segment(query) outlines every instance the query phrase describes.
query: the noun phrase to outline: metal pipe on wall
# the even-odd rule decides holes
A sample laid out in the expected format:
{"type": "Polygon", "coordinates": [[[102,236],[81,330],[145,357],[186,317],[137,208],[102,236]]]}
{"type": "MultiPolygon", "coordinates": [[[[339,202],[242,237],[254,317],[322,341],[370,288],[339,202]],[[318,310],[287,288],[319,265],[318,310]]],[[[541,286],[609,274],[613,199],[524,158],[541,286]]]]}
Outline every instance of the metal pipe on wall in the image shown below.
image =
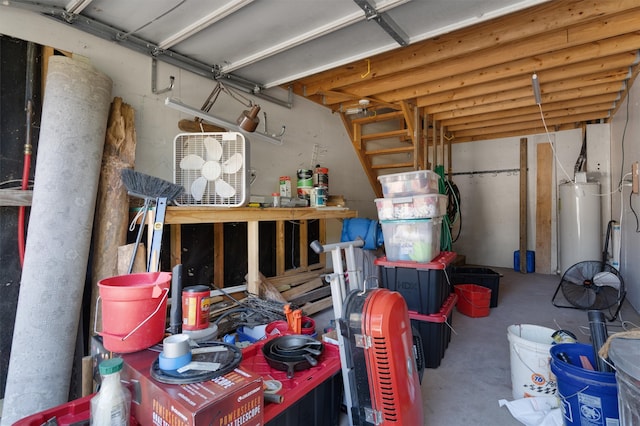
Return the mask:
{"type": "Polygon", "coordinates": [[[414,115],[413,119],[414,123],[414,133],[413,137],[414,141],[414,153],[413,157],[414,165],[414,170],[418,170],[420,165],[420,134],[421,136],[420,127],[420,123],[419,116],[420,118],[419,108],[416,104],[414,107],[414,115]]]}
{"type": "Polygon", "coordinates": [[[111,99],[112,80],[87,63],[62,56],[52,56],[50,60],[42,112],[41,126],[29,228],[1,420],[2,425],[9,425],[31,414],[65,403],[68,399],[72,367],[88,261],[94,213],[107,121],[111,99]]]}
{"type": "Polygon", "coordinates": [[[428,151],[429,147],[428,142],[428,115],[425,108],[423,111],[423,117],[422,130],[424,150],[423,155],[424,159],[424,163],[425,169],[430,169],[429,156],[428,151]]]}
{"type": "Polygon", "coordinates": [[[441,156],[442,160],[441,164],[443,167],[444,169],[445,161],[444,142],[444,127],[441,122],[440,129],[440,144],[441,156]]]}
{"type": "Polygon", "coordinates": [[[430,169],[434,170],[436,165],[438,164],[437,141],[437,123],[434,116],[432,121],[433,133],[433,159],[432,168],[430,169]]]}

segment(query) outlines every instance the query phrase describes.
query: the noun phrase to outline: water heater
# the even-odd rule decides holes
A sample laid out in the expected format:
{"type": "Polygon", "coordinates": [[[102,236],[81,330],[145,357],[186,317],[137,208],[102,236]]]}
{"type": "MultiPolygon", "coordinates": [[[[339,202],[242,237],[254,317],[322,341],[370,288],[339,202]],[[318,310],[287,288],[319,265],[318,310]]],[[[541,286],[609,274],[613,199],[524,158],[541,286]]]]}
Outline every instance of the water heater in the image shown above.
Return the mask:
{"type": "Polygon", "coordinates": [[[559,268],[561,275],[571,266],[582,261],[602,259],[601,234],[601,211],[600,186],[599,182],[568,182],[559,185],[559,235],[560,239],[559,248],[559,268]]]}

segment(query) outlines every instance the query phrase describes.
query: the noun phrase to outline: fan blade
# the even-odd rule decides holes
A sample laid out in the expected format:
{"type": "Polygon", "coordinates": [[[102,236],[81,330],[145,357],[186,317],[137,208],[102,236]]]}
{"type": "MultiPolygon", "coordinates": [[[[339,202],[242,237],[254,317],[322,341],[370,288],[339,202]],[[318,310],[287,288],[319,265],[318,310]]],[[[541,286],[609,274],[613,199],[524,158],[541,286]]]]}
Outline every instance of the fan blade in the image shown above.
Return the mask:
{"type": "Polygon", "coordinates": [[[184,170],[200,170],[205,162],[200,156],[194,154],[190,154],[182,158],[180,162],[180,168],[184,170]]]}
{"type": "Polygon", "coordinates": [[[620,280],[614,273],[608,272],[598,272],[593,278],[593,283],[598,286],[605,286],[614,288],[619,291],[620,287],[620,280]]]}
{"type": "Polygon", "coordinates": [[[192,183],[191,188],[191,194],[197,202],[201,201],[205,192],[207,185],[207,179],[204,177],[199,177],[192,183]]]}
{"type": "Polygon", "coordinates": [[[233,174],[239,171],[243,164],[243,159],[241,153],[235,153],[225,161],[222,165],[222,169],[224,173],[229,174],[233,174]]]}
{"type": "Polygon", "coordinates": [[[590,309],[596,300],[596,291],[591,287],[585,287],[581,285],[575,285],[567,282],[562,282],[562,292],[565,298],[573,305],[579,308],[586,309],[590,309]]]}
{"type": "Polygon", "coordinates": [[[622,284],[618,276],[611,272],[600,272],[594,276],[593,281],[594,282],[597,296],[593,306],[594,309],[606,309],[619,302],[622,284]]]}
{"type": "Polygon", "coordinates": [[[578,268],[571,268],[567,270],[562,278],[562,282],[567,282],[581,287],[588,278],[583,272],[583,271],[578,268]]]}
{"type": "Polygon", "coordinates": [[[234,196],[236,192],[236,190],[230,185],[226,182],[220,179],[215,181],[215,190],[218,195],[223,198],[229,198],[234,196]]]}
{"type": "Polygon", "coordinates": [[[205,147],[207,160],[218,161],[221,159],[223,153],[223,149],[221,145],[218,140],[210,136],[208,136],[204,139],[203,143],[205,147]]]}

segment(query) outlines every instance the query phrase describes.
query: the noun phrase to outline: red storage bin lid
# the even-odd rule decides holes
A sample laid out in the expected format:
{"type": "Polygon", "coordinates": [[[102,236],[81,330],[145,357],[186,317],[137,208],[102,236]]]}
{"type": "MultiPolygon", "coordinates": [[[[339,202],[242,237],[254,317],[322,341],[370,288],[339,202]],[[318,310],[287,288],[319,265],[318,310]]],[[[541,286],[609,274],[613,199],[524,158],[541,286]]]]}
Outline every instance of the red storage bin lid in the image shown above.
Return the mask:
{"type": "Polygon", "coordinates": [[[404,261],[400,260],[396,261],[389,261],[386,256],[381,257],[374,260],[375,265],[387,267],[397,267],[421,269],[444,269],[450,265],[455,259],[457,255],[455,252],[442,251],[439,255],[430,262],[423,263],[412,261],[404,261]]]}

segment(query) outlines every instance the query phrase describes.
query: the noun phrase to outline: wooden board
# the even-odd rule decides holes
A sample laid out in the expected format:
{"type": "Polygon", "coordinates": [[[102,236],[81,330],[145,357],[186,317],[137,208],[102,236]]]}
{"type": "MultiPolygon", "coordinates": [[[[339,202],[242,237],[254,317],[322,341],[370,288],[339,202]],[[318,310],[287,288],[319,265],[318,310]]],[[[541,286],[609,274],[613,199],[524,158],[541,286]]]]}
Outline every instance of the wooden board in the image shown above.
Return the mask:
{"type": "Polygon", "coordinates": [[[309,302],[315,301],[326,297],[331,295],[331,289],[330,285],[326,285],[313,290],[312,290],[297,297],[293,298],[289,300],[292,304],[297,305],[303,305],[309,302]]]}
{"type": "Polygon", "coordinates": [[[528,152],[527,145],[527,138],[521,138],[520,141],[520,239],[519,247],[520,255],[520,272],[525,273],[527,272],[527,267],[526,262],[527,258],[526,254],[527,248],[527,230],[528,226],[527,217],[527,199],[528,195],[527,188],[527,156],[528,152]]]}
{"type": "Polygon", "coordinates": [[[331,296],[324,298],[317,301],[305,304],[302,308],[303,312],[307,315],[312,315],[333,306],[332,297],[331,296]]]}
{"type": "Polygon", "coordinates": [[[280,276],[274,277],[269,278],[270,282],[276,286],[285,285],[289,285],[292,287],[305,283],[311,280],[320,276],[320,271],[311,271],[309,272],[301,272],[294,274],[288,274],[280,276]]]}
{"type": "Polygon", "coordinates": [[[552,224],[553,175],[553,166],[554,162],[552,149],[550,143],[542,143],[537,145],[537,164],[536,187],[536,244],[535,248],[536,256],[536,272],[544,273],[548,274],[552,273],[551,258],[552,224]]]}
{"type": "Polygon", "coordinates": [[[323,286],[323,282],[322,282],[321,278],[317,278],[300,285],[292,288],[282,293],[282,296],[288,301],[307,292],[323,286]]]}

